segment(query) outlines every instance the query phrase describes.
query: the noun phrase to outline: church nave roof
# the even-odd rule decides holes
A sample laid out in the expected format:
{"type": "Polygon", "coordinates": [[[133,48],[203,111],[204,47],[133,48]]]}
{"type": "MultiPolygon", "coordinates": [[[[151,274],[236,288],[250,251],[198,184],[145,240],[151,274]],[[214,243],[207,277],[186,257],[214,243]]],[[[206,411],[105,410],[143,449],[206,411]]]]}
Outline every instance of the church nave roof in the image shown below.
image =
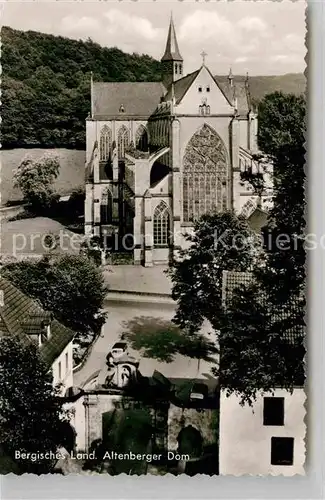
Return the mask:
{"type": "Polygon", "coordinates": [[[92,99],[93,105],[93,119],[100,119],[111,118],[146,117],[151,116],[160,102],[166,90],[164,86],[161,82],[94,82],[92,99]],[[124,111],[120,110],[122,105],[124,111]]]}

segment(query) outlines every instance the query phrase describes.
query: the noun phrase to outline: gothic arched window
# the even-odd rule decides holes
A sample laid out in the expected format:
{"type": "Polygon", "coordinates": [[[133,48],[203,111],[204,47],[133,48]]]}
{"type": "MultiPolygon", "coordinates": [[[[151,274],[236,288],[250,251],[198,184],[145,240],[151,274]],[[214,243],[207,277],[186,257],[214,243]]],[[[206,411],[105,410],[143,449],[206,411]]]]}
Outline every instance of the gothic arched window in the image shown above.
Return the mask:
{"type": "Polygon", "coordinates": [[[142,125],[140,125],[137,130],[136,133],[136,149],[140,150],[141,151],[147,151],[148,149],[148,136],[146,128],[142,125]]]}
{"type": "Polygon", "coordinates": [[[128,148],[130,142],[130,138],[129,131],[125,125],[124,125],[119,129],[118,134],[118,156],[119,158],[123,158],[125,157],[125,153],[128,148]]]}
{"type": "Polygon", "coordinates": [[[107,160],[109,157],[110,152],[112,143],[112,135],[111,130],[106,124],[102,129],[100,135],[100,160],[107,160]]]}
{"type": "Polygon", "coordinates": [[[108,188],[102,195],[101,199],[100,210],[100,216],[101,224],[111,224],[112,222],[112,194],[111,192],[108,188]]]}
{"type": "Polygon", "coordinates": [[[191,222],[197,219],[204,214],[216,210],[219,212],[227,209],[228,201],[228,196],[227,153],[224,145],[218,134],[210,127],[205,123],[199,131],[193,135],[186,148],[183,160],[183,218],[184,222],[191,222]]]}
{"type": "Polygon", "coordinates": [[[199,106],[199,114],[204,115],[210,115],[210,106],[205,103],[199,106]]]}
{"type": "Polygon", "coordinates": [[[153,239],[155,247],[164,247],[169,245],[170,220],[170,216],[168,207],[165,202],[161,201],[157,206],[154,211],[153,224],[153,239]]]}

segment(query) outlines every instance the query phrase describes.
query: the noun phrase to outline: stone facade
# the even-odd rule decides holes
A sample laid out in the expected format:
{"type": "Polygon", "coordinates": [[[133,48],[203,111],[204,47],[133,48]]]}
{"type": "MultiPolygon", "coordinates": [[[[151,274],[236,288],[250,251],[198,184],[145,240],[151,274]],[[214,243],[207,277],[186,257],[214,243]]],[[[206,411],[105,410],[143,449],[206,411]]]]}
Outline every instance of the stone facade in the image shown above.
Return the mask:
{"type": "Polygon", "coordinates": [[[209,445],[217,444],[218,423],[217,419],[218,411],[215,409],[181,408],[172,404],[171,403],[168,413],[168,450],[177,451],[179,446],[179,437],[182,430],[188,427],[191,427],[199,432],[202,438],[202,443],[203,447],[209,445]]]}
{"type": "Polygon", "coordinates": [[[183,62],[178,49],[174,25],[171,21],[165,53],[162,59],[163,80],[160,88],[158,83],[92,84],[92,111],[86,126],[87,151],[86,176],[85,233],[103,238],[109,234],[110,248],[113,234],[118,236],[113,245],[115,250],[133,251],[134,263],[148,266],[167,263],[177,250],[185,245],[185,235],[193,226],[195,219],[212,209],[222,210],[233,209],[239,213],[248,206],[255,207],[266,202],[272,187],[269,175],[267,190],[260,196],[256,195],[248,183],[242,180],[241,173],[245,171],[257,172],[259,168],[252,156],[257,150],[257,116],[251,108],[248,81],[237,88],[230,75],[227,85],[222,86],[212,75],[204,63],[198,71],[183,77],[183,62]],[[153,102],[146,102],[150,95],[153,102]]]}
{"type": "MultiPolygon", "coordinates": [[[[179,438],[183,429],[193,428],[201,435],[203,448],[210,445],[218,446],[218,409],[210,409],[181,408],[171,403],[168,404],[165,402],[150,409],[154,431],[154,448],[161,452],[162,450],[179,451],[179,438]]],[[[76,449],[79,451],[88,451],[94,441],[103,439],[105,415],[111,413],[120,405],[127,405],[131,407],[142,407],[142,403],[131,399],[127,401],[122,395],[113,395],[106,391],[97,392],[93,391],[82,396],[74,403],[70,406],[73,416],[71,423],[76,432],[76,449]]]]}

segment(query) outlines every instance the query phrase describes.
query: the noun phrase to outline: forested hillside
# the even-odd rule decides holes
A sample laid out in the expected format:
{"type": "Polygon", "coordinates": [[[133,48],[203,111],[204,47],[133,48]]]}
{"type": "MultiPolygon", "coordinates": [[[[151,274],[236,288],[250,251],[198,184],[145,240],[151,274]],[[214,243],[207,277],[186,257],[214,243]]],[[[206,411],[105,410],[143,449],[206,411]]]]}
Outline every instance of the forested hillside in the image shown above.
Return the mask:
{"type": "Polygon", "coordinates": [[[31,31],[25,32],[6,27],[2,29],[2,88],[3,92],[2,123],[2,147],[24,147],[31,146],[85,148],[85,120],[90,110],[90,72],[93,71],[94,80],[113,81],[160,81],[160,63],[147,55],[127,54],[116,48],[103,48],[90,40],[85,42],[31,31]]]}
{"type": "MultiPolygon", "coordinates": [[[[85,148],[85,120],[90,110],[90,74],[92,70],[95,81],[160,81],[160,63],[147,55],[127,54],[116,48],[105,48],[90,40],[84,41],[30,31],[25,32],[2,27],[2,144],[4,148],[23,147],[64,147],[81,149],[85,148]]],[[[251,89],[254,100],[258,100],[266,94],[275,90],[298,93],[304,92],[305,79],[303,75],[286,75],[279,77],[251,77],[251,89]]]]}

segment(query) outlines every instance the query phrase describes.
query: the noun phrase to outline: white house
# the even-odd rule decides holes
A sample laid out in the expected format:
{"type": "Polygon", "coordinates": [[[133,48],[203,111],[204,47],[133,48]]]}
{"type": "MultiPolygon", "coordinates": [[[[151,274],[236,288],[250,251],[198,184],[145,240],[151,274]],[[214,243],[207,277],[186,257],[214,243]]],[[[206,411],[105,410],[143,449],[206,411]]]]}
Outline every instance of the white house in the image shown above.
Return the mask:
{"type": "MultiPolygon", "coordinates": [[[[299,386],[294,388],[292,393],[280,388],[276,388],[270,393],[259,393],[255,402],[251,408],[248,404],[241,406],[240,397],[234,394],[227,397],[227,388],[222,386],[220,392],[219,455],[219,469],[220,475],[269,475],[267,474],[290,476],[297,474],[304,475],[306,426],[304,420],[306,412],[304,404],[306,399],[303,387],[299,386]]],[[[235,288],[250,282],[252,278],[251,273],[245,273],[226,271],[223,276],[223,306],[227,306],[235,288]]]]}
{"type": "Polygon", "coordinates": [[[297,474],[304,475],[305,451],[305,437],[306,429],[304,420],[306,411],[304,406],[306,398],[303,388],[295,388],[292,394],[282,389],[275,389],[274,394],[260,394],[252,407],[240,405],[240,399],[236,395],[226,396],[226,390],[222,390],[220,396],[220,429],[219,470],[221,475],[242,475],[246,474],[263,475],[268,474],[290,476],[297,474]]]}

